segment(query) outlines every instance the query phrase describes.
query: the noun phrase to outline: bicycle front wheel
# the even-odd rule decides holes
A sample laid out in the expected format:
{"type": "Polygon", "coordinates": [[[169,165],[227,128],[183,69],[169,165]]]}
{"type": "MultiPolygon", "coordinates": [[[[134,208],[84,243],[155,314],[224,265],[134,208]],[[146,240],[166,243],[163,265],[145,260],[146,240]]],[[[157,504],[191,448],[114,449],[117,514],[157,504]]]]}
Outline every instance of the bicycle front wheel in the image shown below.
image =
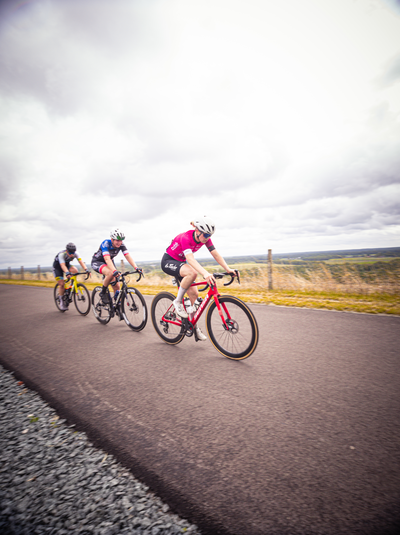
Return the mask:
{"type": "Polygon", "coordinates": [[[60,312],[64,312],[67,310],[65,309],[61,309],[60,306],[60,301],[62,298],[62,297],[59,292],[59,286],[57,283],[54,288],[54,300],[57,308],[60,312]]]}
{"type": "Polygon", "coordinates": [[[151,311],[152,323],[158,335],[167,343],[171,345],[175,345],[181,342],[185,335],[181,330],[181,321],[175,310],[173,303],[175,296],[167,292],[161,292],[155,296],[152,302],[151,311]]]}
{"type": "Polygon", "coordinates": [[[90,295],[87,289],[84,284],[78,282],[77,287],[77,293],[73,294],[74,299],[74,303],[77,310],[81,315],[87,315],[90,310],[90,295]]]}
{"type": "Polygon", "coordinates": [[[215,301],[208,307],[206,318],[206,325],[209,336],[215,348],[223,355],[228,358],[235,360],[242,360],[250,356],[257,347],[259,334],[256,320],[253,314],[246,304],[236,297],[230,296],[223,296],[218,298],[220,305],[219,311],[215,301]]]}
{"type": "Polygon", "coordinates": [[[146,325],[148,316],[146,303],[144,298],[138,290],[134,288],[127,288],[125,293],[123,294],[121,304],[121,309],[124,320],[131,329],[138,332],[142,330],[146,325]]]}
{"type": "Polygon", "coordinates": [[[100,293],[103,287],[99,286],[93,290],[92,295],[92,309],[95,317],[99,322],[103,324],[107,324],[110,320],[112,316],[110,307],[112,306],[110,296],[108,292],[110,304],[104,304],[100,296],[100,293]]]}

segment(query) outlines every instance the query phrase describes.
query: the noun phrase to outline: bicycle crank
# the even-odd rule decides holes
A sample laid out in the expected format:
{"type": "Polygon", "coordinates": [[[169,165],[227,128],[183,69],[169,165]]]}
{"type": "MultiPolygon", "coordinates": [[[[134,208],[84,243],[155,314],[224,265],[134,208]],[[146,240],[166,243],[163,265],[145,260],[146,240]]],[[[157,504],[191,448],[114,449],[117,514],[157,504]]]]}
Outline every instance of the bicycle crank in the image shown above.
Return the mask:
{"type": "Polygon", "coordinates": [[[181,332],[185,332],[183,333],[188,337],[189,337],[193,336],[194,332],[193,325],[189,322],[187,318],[182,318],[182,325],[181,332]]]}

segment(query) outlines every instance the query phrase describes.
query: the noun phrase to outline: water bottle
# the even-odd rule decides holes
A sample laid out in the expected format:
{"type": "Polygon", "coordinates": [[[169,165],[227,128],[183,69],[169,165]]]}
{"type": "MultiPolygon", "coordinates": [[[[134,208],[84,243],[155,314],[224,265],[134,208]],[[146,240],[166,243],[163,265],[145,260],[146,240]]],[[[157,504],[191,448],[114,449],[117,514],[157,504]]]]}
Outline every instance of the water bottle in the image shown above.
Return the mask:
{"type": "Polygon", "coordinates": [[[201,304],[203,300],[201,297],[198,297],[194,303],[194,311],[196,311],[199,307],[201,304]]]}

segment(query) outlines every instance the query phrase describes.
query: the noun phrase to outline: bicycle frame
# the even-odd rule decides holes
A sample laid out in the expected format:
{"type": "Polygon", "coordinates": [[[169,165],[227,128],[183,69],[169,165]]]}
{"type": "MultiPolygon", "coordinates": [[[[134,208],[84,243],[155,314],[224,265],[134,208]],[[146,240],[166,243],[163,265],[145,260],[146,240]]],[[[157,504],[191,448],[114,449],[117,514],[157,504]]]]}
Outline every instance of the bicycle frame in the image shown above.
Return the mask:
{"type": "Polygon", "coordinates": [[[85,272],[77,272],[79,273],[71,274],[70,276],[66,282],[65,286],[65,291],[73,289],[73,293],[74,293],[78,294],[77,277],[77,276],[82,275],[87,275],[85,280],[87,279],[89,275],[85,272]]]}
{"type": "MultiPolygon", "coordinates": [[[[113,304],[113,309],[115,310],[118,306],[120,303],[123,294],[126,293],[128,286],[129,281],[130,280],[126,281],[126,276],[128,275],[132,275],[138,273],[137,271],[131,272],[127,271],[129,272],[122,273],[117,277],[118,278],[109,284],[114,287],[118,282],[121,283],[121,288],[118,295],[116,300],[113,304]]],[[[143,275],[143,274],[139,272],[139,278],[135,282],[139,282],[143,275]]]]}
{"type": "MultiPolygon", "coordinates": [[[[171,308],[173,308],[173,303],[164,315],[162,319],[164,322],[180,326],[184,326],[186,321],[194,327],[198,321],[204,311],[207,307],[211,299],[214,299],[220,316],[223,323],[226,329],[229,330],[229,328],[225,320],[219,300],[220,295],[216,284],[209,287],[208,293],[195,313],[192,319],[188,318],[183,321],[180,319],[177,321],[173,321],[165,317],[171,308]]],[[[222,306],[227,318],[228,318],[230,321],[231,317],[227,308],[224,304],[222,306]]],[[[207,283],[203,282],[194,283],[190,286],[201,286],[207,283]]],[[[233,279],[229,283],[224,285],[225,286],[230,285],[233,279]]]]}
{"type": "MultiPolygon", "coordinates": [[[[127,293],[129,281],[130,280],[126,281],[126,275],[134,275],[139,272],[139,277],[135,282],[139,282],[142,277],[144,277],[143,273],[139,271],[127,271],[124,273],[120,273],[113,282],[110,282],[110,284],[113,288],[118,282],[121,284],[121,288],[117,297],[116,301],[110,298],[110,309],[111,317],[113,317],[118,310],[119,312],[119,305],[121,304],[122,296],[127,293]]],[[[104,274],[103,277],[104,280],[104,274]]]]}

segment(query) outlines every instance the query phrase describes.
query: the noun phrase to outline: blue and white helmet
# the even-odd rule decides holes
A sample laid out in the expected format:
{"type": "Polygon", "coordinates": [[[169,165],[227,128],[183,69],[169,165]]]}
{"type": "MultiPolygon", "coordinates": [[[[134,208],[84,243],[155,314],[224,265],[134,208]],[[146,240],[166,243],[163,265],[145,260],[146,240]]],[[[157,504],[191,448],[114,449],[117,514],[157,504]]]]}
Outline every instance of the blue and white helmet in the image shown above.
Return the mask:
{"type": "Polygon", "coordinates": [[[112,230],[110,234],[111,239],[119,240],[123,240],[125,239],[125,235],[119,228],[112,230]]]}

